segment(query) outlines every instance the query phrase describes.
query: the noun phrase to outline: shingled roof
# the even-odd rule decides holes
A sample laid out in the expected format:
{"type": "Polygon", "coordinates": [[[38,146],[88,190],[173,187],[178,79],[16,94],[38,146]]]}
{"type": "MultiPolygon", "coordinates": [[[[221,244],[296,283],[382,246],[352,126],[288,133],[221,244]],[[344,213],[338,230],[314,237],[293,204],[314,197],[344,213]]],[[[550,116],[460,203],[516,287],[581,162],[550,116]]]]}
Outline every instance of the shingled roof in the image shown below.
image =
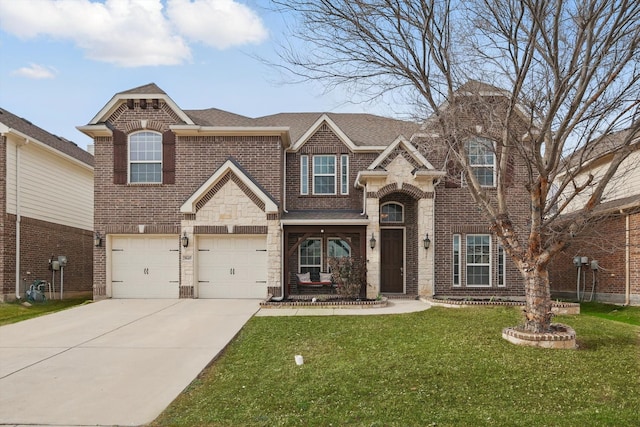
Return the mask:
{"type": "Polygon", "coordinates": [[[250,127],[289,127],[291,140],[296,141],[301,137],[324,115],[334,122],[349,138],[357,146],[387,146],[400,135],[410,138],[419,128],[418,124],[413,122],[398,120],[370,114],[348,113],[325,113],[319,112],[281,113],[255,118],[251,118],[222,110],[213,108],[204,110],[183,110],[192,119],[195,124],[206,126],[231,127],[237,126],[250,127]]]}
{"type": "Polygon", "coordinates": [[[8,127],[49,146],[54,149],[86,164],[92,166],[94,165],[94,158],[91,154],[77,146],[74,142],[50,133],[39,127],[33,124],[29,121],[10,112],[0,107],[0,122],[8,127]]]}

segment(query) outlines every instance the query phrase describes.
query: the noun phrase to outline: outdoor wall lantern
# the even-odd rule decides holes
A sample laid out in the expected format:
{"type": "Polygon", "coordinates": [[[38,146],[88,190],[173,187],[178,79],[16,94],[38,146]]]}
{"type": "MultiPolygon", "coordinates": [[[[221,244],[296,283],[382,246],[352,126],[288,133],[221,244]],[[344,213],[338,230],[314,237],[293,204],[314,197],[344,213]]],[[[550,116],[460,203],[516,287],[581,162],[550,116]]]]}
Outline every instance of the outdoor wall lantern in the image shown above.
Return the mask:
{"type": "Polygon", "coordinates": [[[376,244],[376,240],[373,233],[372,234],[371,238],[369,242],[370,244],[370,248],[373,249],[375,248],[376,244]]]}
{"type": "Polygon", "coordinates": [[[181,240],[181,245],[186,248],[187,247],[188,247],[189,242],[189,238],[187,237],[186,230],[183,234],[183,235],[180,240],[181,240]]]}
{"type": "Polygon", "coordinates": [[[423,240],[424,249],[426,250],[429,249],[430,245],[431,242],[429,238],[428,233],[426,233],[425,238],[423,240]]]}
{"type": "Polygon", "coordinates": [[[100,247],[102,244],[102,238],[99,232],[96,232],[94,235],[94,246],[96,247],[100,247]]]}

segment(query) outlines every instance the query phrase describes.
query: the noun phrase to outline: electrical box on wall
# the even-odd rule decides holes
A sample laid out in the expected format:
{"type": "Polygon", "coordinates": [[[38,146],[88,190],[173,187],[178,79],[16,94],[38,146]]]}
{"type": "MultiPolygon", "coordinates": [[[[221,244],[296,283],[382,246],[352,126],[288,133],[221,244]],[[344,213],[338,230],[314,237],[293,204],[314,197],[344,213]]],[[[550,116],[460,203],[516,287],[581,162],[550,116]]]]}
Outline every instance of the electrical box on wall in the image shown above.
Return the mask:
{"type": "Polygon", "coordinates": [[[574,266],[578,267],[588,264],[588,257],[584,257],[576,256],[573,258],[573,262],[574,266]]]}
{"type": "Polygon", "coordinates": [[[57,271],[60,270],[60,265],[59,261],[55,260],[51,262],[51,268],[53,271],[57,271]]]}
{"type": "Polygon", "coordinates": [[[591,263],[591,269],[593,270],[597,270],[599,269],[599,265],[597,260],[592,260],[591,263]]]}
{"type": "Polygon", "coordinates": [[[61,268],[62,267],[66,267],[67,263],[67,257],[62,255],[60,256],[58,256],[58,262],[61,268]]]}

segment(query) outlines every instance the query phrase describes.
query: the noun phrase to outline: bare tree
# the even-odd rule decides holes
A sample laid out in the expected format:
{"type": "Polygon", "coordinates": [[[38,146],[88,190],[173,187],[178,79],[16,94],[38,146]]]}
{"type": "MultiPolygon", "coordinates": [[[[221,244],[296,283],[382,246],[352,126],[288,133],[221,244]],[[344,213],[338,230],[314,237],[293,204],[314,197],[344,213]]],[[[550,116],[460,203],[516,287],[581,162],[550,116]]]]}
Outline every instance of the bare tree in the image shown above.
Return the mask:
{"type": "Polygon", "coordinates": [[[531,332],[544,332],[550,329],[551,302],[547,264],[590,222],[608,184],[622,162],[628,157],[640,132],[638,116],[640,101],[640,3],[636,0],[582,0],[566,1],[522,0],[275,0],[275,4],[297,23],[290,36],[306,48],[283,48],[281,55],[290,70],[302,78],[320,80],[329,85],[350,85],[356,92],[373,98],[391,92],[413,101],[416,110],[443,134],[451,157],[464,174],[470,194],[490,222],[491,228],[522,274],[526,295],[525,328],[531,332]],[[465,87],[477,108],[496,99],[482,96],[484,86],[463,85],[470,80],[485,82],[500,90],[506,101],[504,108],[492,109],[492,126],[502,129],[496,139],[497,189],[485,189],[472,171],[464,139],[468,136],[456,114],[469,103],[469,97],[459,97],[459,88],[465,87]],[[526,228],[516,227],[505,184],[509,174],[509,159],[516,156],[527,165],[526,188],[530,204],[526,228]],[[604,174],[583,179],[583,165],[601,153],[606,141],[615,141],[613,158],[604,174]],[[577,200],[583,200],[581,213],[568,223],[563,215],[577,200]]]}

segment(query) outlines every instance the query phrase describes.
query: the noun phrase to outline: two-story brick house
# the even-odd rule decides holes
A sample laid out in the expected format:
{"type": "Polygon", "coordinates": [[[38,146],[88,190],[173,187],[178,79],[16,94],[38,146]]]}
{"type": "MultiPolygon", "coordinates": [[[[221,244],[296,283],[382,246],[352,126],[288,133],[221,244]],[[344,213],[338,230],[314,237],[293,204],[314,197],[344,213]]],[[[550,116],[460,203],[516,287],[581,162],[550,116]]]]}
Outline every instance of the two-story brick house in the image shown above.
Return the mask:
{"type": "MultiPolygon", "coordinates": [[[[254,119],[215,109],[182,111],[155,83],[116,94],[88,124],[78,128],[95,139],[95,230],[102,243],[95,248],[95,297],[193,298],[265,298],[267,294],[286,295],[301,292],[299,273],[308,273],[313,283],[328,271],[328,257],[348,255],[367,259],[367,286],[361,292],[371,298],[381,294],[441,296],[472,295],[522,296],[522,285],[516,270],[508,263],[463,187],[445,181],[447,159],[443,150],[431,150],[437,139],[424,142],[429,129],[416,123],[363,114],[283,113],[254,119]]],[[[494,185],[495,157],[492,164],[479,165],[488,186],[494,185]]]]}

